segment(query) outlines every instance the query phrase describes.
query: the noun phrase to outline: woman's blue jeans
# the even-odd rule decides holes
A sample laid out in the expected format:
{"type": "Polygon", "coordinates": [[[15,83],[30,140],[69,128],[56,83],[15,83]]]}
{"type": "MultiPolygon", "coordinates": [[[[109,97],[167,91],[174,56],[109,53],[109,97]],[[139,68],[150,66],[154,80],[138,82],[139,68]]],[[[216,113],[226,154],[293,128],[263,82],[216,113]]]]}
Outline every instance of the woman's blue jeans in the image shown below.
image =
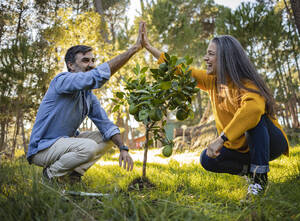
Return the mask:
{"type": "Polygon", "coordinates": [[[250,150],[248,153],[241,153],[235,150],[229,149],[223,146],[218,157],[214,158],[208,157],[206,153],[206,149],[202,152],[200,158],[200,162],[204,169],[212,172],[233,174],[242,175],[249,173],[267,173],[269,170],[269,161],[274,160],[287,150],[288,146],[287,142],[283,134],[280,129],[275,126],[269,118],[264,114],[257,126],[247,131],[245,134],[250,150]]]}

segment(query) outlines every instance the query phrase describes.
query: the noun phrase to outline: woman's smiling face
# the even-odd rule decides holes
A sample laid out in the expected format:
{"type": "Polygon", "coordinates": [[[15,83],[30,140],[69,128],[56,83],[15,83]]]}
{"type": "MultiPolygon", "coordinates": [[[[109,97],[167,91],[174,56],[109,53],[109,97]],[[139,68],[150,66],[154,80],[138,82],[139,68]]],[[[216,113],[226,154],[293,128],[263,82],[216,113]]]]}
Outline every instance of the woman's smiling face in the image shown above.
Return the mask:
{"type": "Polygon", "coordinates": [[[214,42],[210,42],[210,44],[208,46],[206,55],[204,56],[204,60],[206,63],[207,74],[212,75],[216,75],[217,71],[217,47],[215,43],[214,42]]]}

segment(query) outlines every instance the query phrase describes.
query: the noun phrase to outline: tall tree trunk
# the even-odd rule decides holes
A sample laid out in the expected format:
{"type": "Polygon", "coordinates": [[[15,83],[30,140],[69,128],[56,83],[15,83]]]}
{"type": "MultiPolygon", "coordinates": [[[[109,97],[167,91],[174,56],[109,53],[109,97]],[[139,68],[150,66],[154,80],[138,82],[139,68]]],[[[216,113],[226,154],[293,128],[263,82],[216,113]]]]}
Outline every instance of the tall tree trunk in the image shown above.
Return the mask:
{"type": "Polygon", "coordinates": [[[20,10],[18,16],[18,24],[16,30],[16,37],[18,37],[21,30],[21,28],[22,16],[24,11],[23,2],[20,4],[20,10]]]}
{"type": "Polygon", "coordinates": [[[291,42],[294,59],[297,72],[298,72],[298,81],[300,81],[300,70],[298,61],[298,57],[295,41],[294,36],[292,36],[291,25],[291,23],[289,23],[289,33],[291,42]]]}
{"type": "Polygon", "coordinates": [[[288,128],[286,127],[288,127],[285,116],[283,111],[283,107],[282,106],[278,107],[280,108],[279,111],[280,115],[282,118],[284,127],[288,128]]]}
{"type": "Polygon", "coordinates": [[[17,138],[19,133],[20,123],[20,114],[18,113],[17,112],[15,127],[13,141],[11,152],[10,158],[13,159],[15,154],[15,151],[17,143],[17,138]]]}
{"type": "Polygon", "coordinates": [[[20,121],[21,125],[20,124],[22,132],[23,146],[25,155],[27,154],[28,148],[26,140],[25,132],[24,123],[23,114],[21,117],[21,123],[20,121]]]}
{"type": "Polygon", "coordinates": [[[113,21],[111,24],[110,22],[110,28],[112,36],[112,37],[113,51],[115,48],[116,36],[115,29],[113,21]]]}
{"type": "Polygon", "coordinates": [[[109,43],[108,36],[108,35],[105,29],[106,23],[104,16],[104,13],[103,4],[102,0],[96,0],[94,1],[95,5],[95,6],[97,13],[99,13],[101,17],[101,28],[100,33],[106,43],[109,43]]]}
{"type": "MultiPolygon", "coordinates": [[[[278,85],[279,83],[279,88],[282,88],[283,90],[283,96],[287,97],[288,93],[286,88],[284,84],[284,82],[282,78],[282,74],[280,69],[277,64],[275,70],[276,74],[275,77],[277,81],[278,85]]],[[[288,111],[289,112],[287,103],[283,103],[284,107],[285,107],[284,109],[285,111],[282,110],[282,114],[286,120],[286,127],[291,128],[289,119],[289,115],[288,111]]],[[[276,65],[277,63],[275,59],[274,58],[273,63],[274,61],[276,65]]]]}
{"type": "Polygon", "coordinates": [[[0,152],[2,152],[5,148],[5,134],[7,133],[6,128],[6,126],[7,124],[5,119],[4,118],[1,122],[0,126],[1,125],[0,131],[1,129],[0,134],[0,152]]]}
{"type": "MultiPolygon", "coordinates": [[[[298,0],[290,0],[291,4],[292,12],[293,10],[294,19],[296,26],[298,30],[298,34],[300,35],[300,1],[298,0]]],[[[286,5],[286,2],[285,3],[286,5]]]]}
{"type": "Polygon", "coordinates": [[[145,8],[144,4],[144,0],[140,0],[141,9],[142,15],[143,17],[144,15],[145,8]]]}

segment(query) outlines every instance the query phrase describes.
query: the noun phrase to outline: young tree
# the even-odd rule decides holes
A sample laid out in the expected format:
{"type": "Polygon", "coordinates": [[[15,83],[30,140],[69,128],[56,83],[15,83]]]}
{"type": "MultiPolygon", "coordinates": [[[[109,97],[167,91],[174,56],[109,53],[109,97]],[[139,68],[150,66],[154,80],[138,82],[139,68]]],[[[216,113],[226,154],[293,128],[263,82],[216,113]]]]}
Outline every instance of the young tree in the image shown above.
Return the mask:
{"type": "Polygon", "coordinates": [[[150,69],[151,74],[147,79],[146,74],[148,67],[141,68],[138,64],[133,70],[136,76],[133,78],[123,79],[126,83],[125,88],[126,92],[117,92],[116,96],[118,97],[120,102],[114,109],[115,111],[125,104],[125,100],[129,105],[129,113],[138,121],[142,122],[145,128],[145,134],[146,140],[144,150],[143,170],[142,177],[146,179],[147,154],[149,146],[153,144],[155,140],[159,140],[164,146],[162,152],[164,156],[168,157],[172,155],[173,142],[166,137],[166,132],[164,128],[168,111],[172,110],[176,110],[176,118],[179,120],[184,120],[189,117],[193,117],[193,112],[191,108],[192,97],[198,90],[196,87],[196,80],[191,77],[191,71],[189,70],[189,66],[192,62],[192,58],[187,57],[179,59],[175,56],[170,56],[165,53],[165,63],[160,64],[158,69],[150,69]],[[153,139],[149,138],[151,133],[153,135],[153,139]]]}

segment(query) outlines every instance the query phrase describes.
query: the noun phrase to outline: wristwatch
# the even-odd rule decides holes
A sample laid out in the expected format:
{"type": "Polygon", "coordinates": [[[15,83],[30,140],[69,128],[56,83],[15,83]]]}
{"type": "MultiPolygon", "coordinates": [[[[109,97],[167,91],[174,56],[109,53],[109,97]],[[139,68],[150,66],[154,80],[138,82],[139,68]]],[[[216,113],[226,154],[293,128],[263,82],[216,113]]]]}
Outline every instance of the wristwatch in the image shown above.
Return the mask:
{"type": "Polygon", "coordinates": [[[228,139],[225,134],[224,132],[221,132],[220,136],[223,140],[224,142],[228,141],[228,139]]]}
{"type": "Polygon", "coordinates": [[[124,150],[128,152],[129,150],[130,149],[126,146],[124,145],[120,147],[119,146],[120,151],[124,150]]]}

